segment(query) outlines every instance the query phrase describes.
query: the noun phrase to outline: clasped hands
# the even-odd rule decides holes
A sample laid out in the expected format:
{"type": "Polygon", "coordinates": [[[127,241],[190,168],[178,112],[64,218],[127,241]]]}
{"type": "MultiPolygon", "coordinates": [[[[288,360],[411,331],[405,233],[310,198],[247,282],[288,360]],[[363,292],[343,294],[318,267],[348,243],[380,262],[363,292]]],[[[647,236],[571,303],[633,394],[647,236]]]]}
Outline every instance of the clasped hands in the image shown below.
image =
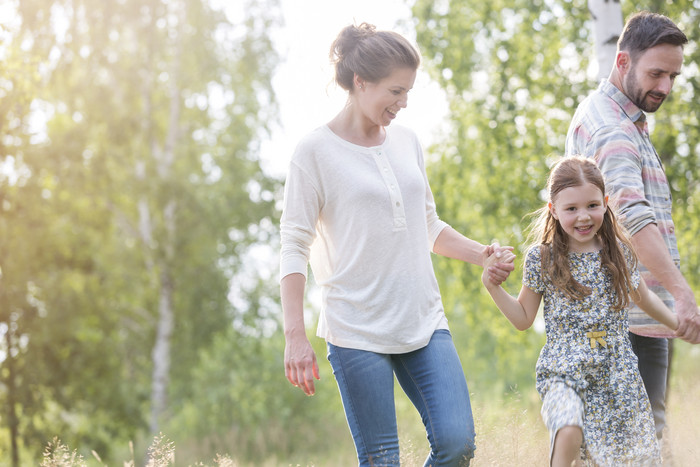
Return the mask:
{"type": "Polygon", "coordinates": [[[486,285],[492,285],[497,286],[506,280],[509,275],[514,269],[514,260],[516,256],[513,252],[513,246],[500,246],[499,242],[494,242],[485,249],[482,259],[483,265],[482,282],[486,285]]]}

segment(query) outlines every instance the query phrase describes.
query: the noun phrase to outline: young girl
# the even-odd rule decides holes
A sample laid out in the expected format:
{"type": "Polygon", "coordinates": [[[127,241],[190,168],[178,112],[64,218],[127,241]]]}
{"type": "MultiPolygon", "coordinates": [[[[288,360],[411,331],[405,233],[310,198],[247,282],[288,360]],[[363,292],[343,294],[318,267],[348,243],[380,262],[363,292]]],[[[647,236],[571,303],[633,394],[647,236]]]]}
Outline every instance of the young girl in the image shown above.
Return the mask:
{"type": "MultiPolygon", "coordinates": [[[[551,434],[550,461],[552,466],[582,465],[582,460],[600,466],[625,465],[660,465],[661,461],[649,402],[638,371],[637,362],[628,338],[627,308],[630,299],[652,317],[674,330],[679,326],[676,317],[640,279],[636,259],[629,241],[624,235],[607,203],[603,176],[593,161],[582,157],[568,157],[558,162],[551,171],[548,182],[549,204],[539,210],[531,235],[537,241],[526,254],[522,287],[517,300],[483,274],[482,281],[498,307],[517,329],[524,330],[531,327],[543,296],[546,340],[536,366],[537,389],[543,401],[542,416],[551,434]]],[[[489,267],[497,258],[486,259],[484,267],[489,267]]]]}

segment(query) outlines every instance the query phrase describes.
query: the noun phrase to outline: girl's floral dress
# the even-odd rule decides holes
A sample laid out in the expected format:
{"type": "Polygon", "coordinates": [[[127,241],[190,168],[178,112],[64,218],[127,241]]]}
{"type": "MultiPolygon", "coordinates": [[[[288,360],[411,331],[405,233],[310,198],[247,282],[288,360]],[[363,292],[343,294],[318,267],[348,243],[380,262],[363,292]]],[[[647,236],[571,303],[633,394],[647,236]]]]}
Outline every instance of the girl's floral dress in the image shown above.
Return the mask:
{"type": "MultiPolygon", "coordinates": [[[[537,389],[543,400],[542,416],[550,431],[552,444],[559,428],[568,425],[582,426],[584,441],[581,456],[590,465],[608,466],[631,465],[662,465],[650,405],[638,370],[637,359],[631,347],[628,335],[627,310],[617,311],[612,308],[615,296],[609,276],[602,267],[599,252],[569,253],[569,262],[572,275],[579,283],[590,288],[592,293],[581,300],[572,300],[541,276],[541,247],[534,247],[526,255],[523,284],[535,292],[543,295],[546,342],[540,353],[536,368],[537,389]]],[[[629,252],[623,244],[635,289],[640,281],[639,272],[633,266],[629,252]]]]}

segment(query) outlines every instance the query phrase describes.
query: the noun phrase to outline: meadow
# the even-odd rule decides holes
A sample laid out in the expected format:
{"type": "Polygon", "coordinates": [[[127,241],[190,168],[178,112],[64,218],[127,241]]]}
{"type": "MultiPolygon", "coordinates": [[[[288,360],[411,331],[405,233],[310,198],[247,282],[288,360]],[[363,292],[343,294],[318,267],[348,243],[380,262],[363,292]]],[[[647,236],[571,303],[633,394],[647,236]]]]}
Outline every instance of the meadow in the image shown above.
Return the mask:
{"type": "MultiPolygon", "coordinates": [[[[506,394],[494,395],[472,393],[472,402],[477,434],[477,450],[471,467],[500,466],[547,466],[548,448],[548,435],[539,416],[540,400],[532,387],[521,390],[513,389],[506,394]]],[[[697,417],[687,415],[700,413],[700,348],[678,341],[675,345],[672,377],[670,383],[667,413],[668,425],[665,447],[665,467],[688,467],[697,465],[700,458],[700,422],[697,417]]],[[[335,443],[337,448],[330,449],[319,458],[317,453],[305,453],[300,448],[299,460],[279,459],[273,454],[264,455],[256,462],[243,462],[235,459],[235,448],[210,460],[186,461],[192,454],[187,446],[176,446],[164,435],[155,438],[149,450],[149,460],[144,462],[147,467],[198,466],[239,467],[332,467],[357,465],[349,433],[325,433],[330,443],[335,443]]],[[[402,452],[402,465],[409,467],[422,466],[427,446],[421,423],[409,401],[397,391],[397,404],[402,452]]],[[[77,451],[55,439],[46,448],[41,467],[82,467],[105,466],[95,452],[91,458],[83,458],[77,451]]],[[[126,467],[137,467],[132,448],[131,457],[127,456],[122,465],[126,467]]],[[[285,436],[271,428],[270,436],[285,436]]],[[[323,427],[316,427],[317,431],[323,432],[323,427]]]]}

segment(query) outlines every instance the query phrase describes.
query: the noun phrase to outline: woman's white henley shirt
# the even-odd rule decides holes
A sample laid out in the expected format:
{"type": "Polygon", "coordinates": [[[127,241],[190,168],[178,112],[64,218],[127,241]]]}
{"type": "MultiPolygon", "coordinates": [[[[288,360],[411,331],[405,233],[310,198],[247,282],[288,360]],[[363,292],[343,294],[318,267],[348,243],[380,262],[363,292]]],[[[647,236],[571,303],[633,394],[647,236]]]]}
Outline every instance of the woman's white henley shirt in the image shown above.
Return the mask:
{"type": "Polygon", "coordinates": [[[363,147],[344,140],[324,125],[313,131],[300,141],[293,155],[286,181],[281,226],[280,278],[292,273],[307,275],[307,266],[310,262],[315,281],[322,289],[322,303],[317,335],[337,346],[384,353],[404,353],[426,346],[436,329],[447,329],[447,323],[431,259],[431,251],[436,238],[447,224],[438,218],[426,174],[422,149],[414,131],[397,125],[387,126],[385,142],[377,147],[363,147]]]}

